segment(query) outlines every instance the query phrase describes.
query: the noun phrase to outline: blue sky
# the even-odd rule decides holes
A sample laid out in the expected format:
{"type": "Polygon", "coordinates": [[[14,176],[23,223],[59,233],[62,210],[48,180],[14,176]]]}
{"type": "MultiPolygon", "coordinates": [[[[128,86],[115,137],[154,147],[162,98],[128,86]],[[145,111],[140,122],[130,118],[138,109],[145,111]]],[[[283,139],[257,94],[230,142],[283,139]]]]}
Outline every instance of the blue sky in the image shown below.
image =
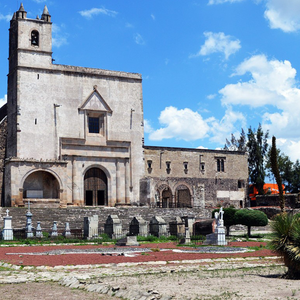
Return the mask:
{"type": "MultiPolygon", "coordinates": [[[[145,131],[145,145],[216,149],[224,146],[226,139],[233,133],[238,136],[243,127],[246,132],[249,127],[257,128],[260,122],[265,130],[269,130],[270,136],[276,135],[278,147],[294,161],[300,158],[300,89],[298,71],[300,67],[299,51],[300,47],[300,0],[122,0],[92,0],[86,1],[70,0],[24,0],[23,3],[30,19],[42,14],[45,3],[52,17],[53,27],[53,56],[55,63],[139,73],[143,75],[143,88],[145,131]]],[[[21,0],[0,0],[0,103],[4,102],[6,97],[8,64],[8,28],[13,12],[18,10],[21,0]]]]}

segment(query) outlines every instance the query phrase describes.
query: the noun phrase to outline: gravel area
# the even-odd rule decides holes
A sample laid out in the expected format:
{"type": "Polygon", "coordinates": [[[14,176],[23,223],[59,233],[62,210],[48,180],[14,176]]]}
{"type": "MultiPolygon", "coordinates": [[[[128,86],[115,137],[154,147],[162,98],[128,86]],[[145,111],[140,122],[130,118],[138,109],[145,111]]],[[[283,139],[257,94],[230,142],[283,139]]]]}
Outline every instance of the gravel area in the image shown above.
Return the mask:
{"type": "Polygon", "coordinates": [[[216,247],[212,246],[195,248],[179,247],[172,243],[162,244],[152,244],[131,248],[121,247],[77,246],[71,245],[65,246],[13,247],[0,249],[0,291],[1,299],[84,299],[88,300],[95,299],[125,299],[134,300],[159,299],[163,300],[230,299],[240,299],[277,300],[281,299],[292,300],[300,298],[300,287],[298,281],[288,280],[280,278],[286,270],[281,261],[270,251],[259,247],[262,243],[257,242],[232,243],[227,247],[216,247]],[[249,247],[258,247],[250,252],[236,253],[236,250],[243,251],[249,247]],[[121,253],[139,252],[135,257],[127,257],[121,253]],[[48,253],[48,255],[38,255],[38,253],[48,253]],[[226,253],[215,253],[225,250],[226,253]],[[110,255],[113,251],[117,256],[110,255]],[[199,253],[205,249],[205,253],[199,253]]]}

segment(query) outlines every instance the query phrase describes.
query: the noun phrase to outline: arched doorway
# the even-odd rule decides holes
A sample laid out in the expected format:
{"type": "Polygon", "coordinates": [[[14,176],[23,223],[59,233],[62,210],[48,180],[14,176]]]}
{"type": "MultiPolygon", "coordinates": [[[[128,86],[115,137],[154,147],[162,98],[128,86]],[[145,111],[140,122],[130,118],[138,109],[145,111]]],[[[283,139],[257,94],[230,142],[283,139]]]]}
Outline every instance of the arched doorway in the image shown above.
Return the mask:
{"type": "Polygon", "coordinates": [[[23,186],[23,198],[40,199],[58,199],[59,197],[59,183],[57,179],[50,173],[45,171],[38,171],[31,173],[25,180],[23,186]]]}
{"type": "Polygon", "coordinates": [[[162,193],[162,207],[165,208],[172,207],[172,192],[170,188],[168,187],[164,189],[162,193]]]}
{"type": "Polygon", "coordinates": [[[102,206],[107,205],[107,177],[106,175],[101,169],[97,168],[90,168],[86,173],[84,177],[84,183],[85,201],[85,205],[88,206],[102,206]]]}
{"type": "Polygon", "coordinates": [[[180,208],[187,207],[192,207],[192,204],[190,191],[187,186],[183,185],[179,185],[176,189],[176,206],[180,208]]]}

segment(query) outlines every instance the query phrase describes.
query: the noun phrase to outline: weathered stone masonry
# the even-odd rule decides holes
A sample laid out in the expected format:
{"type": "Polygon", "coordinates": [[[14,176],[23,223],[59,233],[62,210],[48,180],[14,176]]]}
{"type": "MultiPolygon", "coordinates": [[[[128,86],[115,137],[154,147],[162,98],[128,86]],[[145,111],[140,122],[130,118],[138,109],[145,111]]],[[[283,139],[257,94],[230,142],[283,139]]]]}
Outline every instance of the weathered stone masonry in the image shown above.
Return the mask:
{"type": "MultiPolygon", "coordinates": [[[[52,57],[52,26],[51,17],[46,5],[41,18],[29,19],[22,4],[10,22],[9,39],[9,60],[7,118],[7,139],[6,148],[1,148],[2,161],[5,154],[4,177],[4,192],[2,196],[2,206],[24,206],[29,200],[33,207],[53,207],[81,206],[104,207],[143,205],[149,207],[172,208],[197,208],[201,209],[218,205],[234,204],[241,207],[245,199],[248,174],[247,154],[240,152],[144,146],[142,78],[141,74],[53,64],[52,57]]],[[[2,147],[5,140],[5,123],[1,123],[2,147]]]]}

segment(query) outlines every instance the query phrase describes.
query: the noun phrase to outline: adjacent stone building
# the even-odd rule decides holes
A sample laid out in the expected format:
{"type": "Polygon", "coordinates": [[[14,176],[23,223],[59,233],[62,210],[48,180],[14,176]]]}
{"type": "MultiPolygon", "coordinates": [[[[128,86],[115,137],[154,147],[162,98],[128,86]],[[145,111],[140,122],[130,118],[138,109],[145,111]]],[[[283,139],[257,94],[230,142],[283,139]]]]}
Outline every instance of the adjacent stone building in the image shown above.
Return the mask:
{"type": "Polygon", "coordinates": [[[140,200],[142,204],[152,205],[162,207],[198,207],[202,208],[207,207],[213,207],[217,205],[233,205],[237,207],[243,207],[246,194],[247,180],[248,172],[247,155],[243,152],[220,150],[192,149],[144,146],[145,176],[141,181],[141,195],[140,200]]]}
{"type": "Polygon", "coordinates": [[[52,55],[52,28],[51,17],[46,6],[40,19],[28,19],[23,4],[11,20],[9,34],[9,60],[7,118],[7,137],[4,172],[4,190],[2,204],[6,206],[22,206],[28,201],[41,207],[92,206],[111,206],[142,205],[168,207],[198,207],[213,206],[222,201],[241,205],[245,198],[245,186],[247,182],[247,156],[243,153],[223,151],[153,147],[144,146],[142,79],[140,74],[53,64],[52,55]]]}

